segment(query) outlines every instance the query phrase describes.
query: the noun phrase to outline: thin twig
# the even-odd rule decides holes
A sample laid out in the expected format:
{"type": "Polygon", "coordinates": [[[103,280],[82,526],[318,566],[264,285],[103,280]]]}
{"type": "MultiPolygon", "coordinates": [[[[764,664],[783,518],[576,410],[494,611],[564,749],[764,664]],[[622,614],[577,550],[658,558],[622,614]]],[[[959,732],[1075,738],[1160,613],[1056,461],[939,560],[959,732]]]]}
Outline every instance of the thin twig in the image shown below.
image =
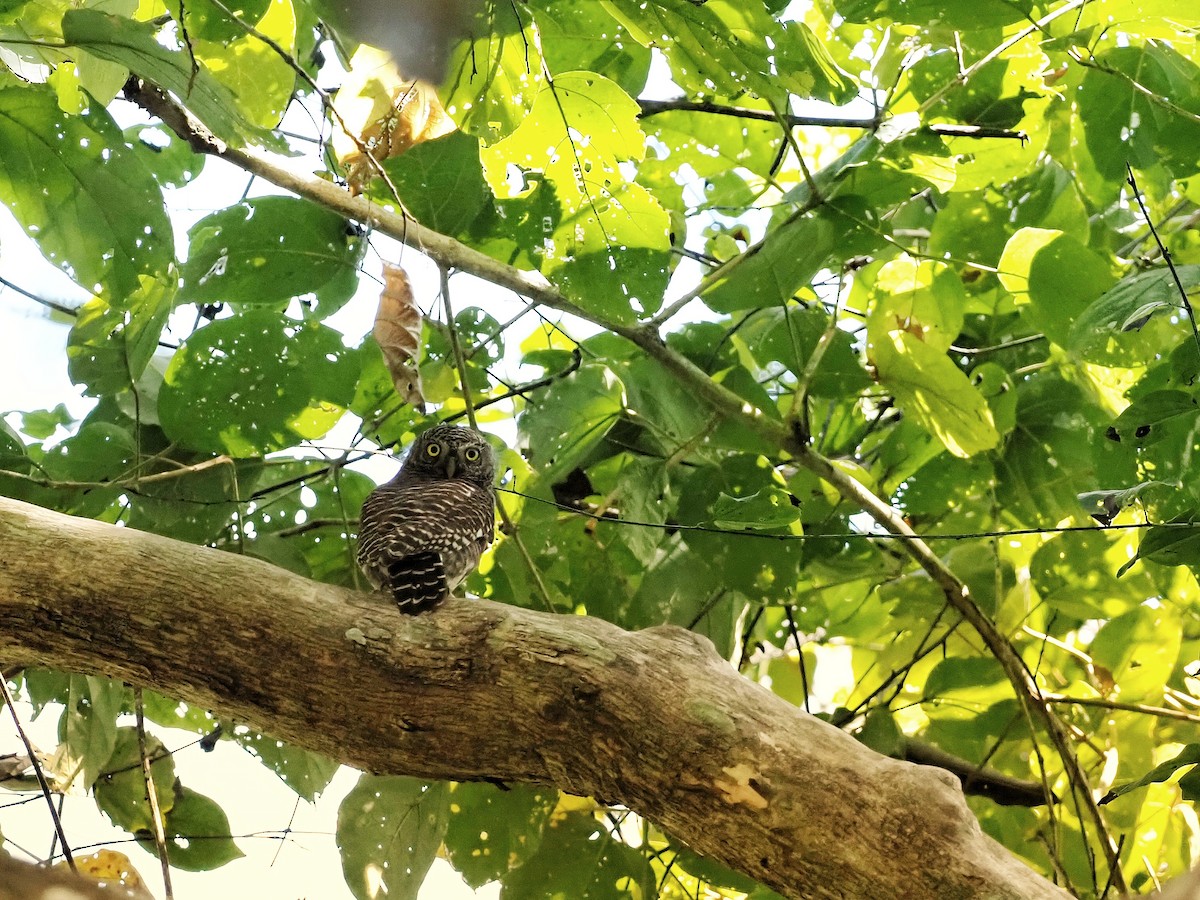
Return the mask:
{"type": "Polygon", "coordinates": [[[1174,709],[1131,703],[1125,703],[1099,698],[1076,697],[1060,694],[1045,694],[1044,699],[1050,703],[1100,708],[1117,711],[1125,711],[1162,718],[1188,722],[1194,724],[1200,724],[1200,716],[1174,709]]]}
{"type": "MultiPolygon", "coordinates": [[[[784,114],[777,116],[769,111],[725,106],[706,101],[693,101],[682,99],[667,100],[640,100],[640,117],[648,117],[671,111],[689,111],[769,122],[780,120],[789,128],[802,127],[849,128],[876,131],[882,123],[882,117],[858,118],[807,116],[784,114]]],[[[1028,136],[1023,132],[1000,128],[959,124],[933,123],[926,126],[930,131],[944,136],[983,139],[989,138],[1026,140],[1028,136]]]]}
{"type": "Polygon", "coordinates": [[[148,753],[145,728],[143,689],[135,686],[134,691],[137,734],[140,760],[152,822],[152,828],[163,879],[166,900],[172,900],[173,894],[167,843],[163,826],[163,818],[156,787],[151,768],[152,764],[148,753]]]}
{"type": "Polygon", "coordinates": [[[945,96],[953,87],[964,85],[977,72],[1009,49],[1036,32],[1041,31],[1054,20],[1072,10],[1083,6],[1089,0],[1070,0],[1070,1],[1002,42],[935,92],[921,104],[919,111],[922,116],[945,96]]]}
{"type": "Polygon", "coordinates": [[[977,348],[973,348],[950,345],[949,350],[954,353],[965,356],[979,356],[1014,348],[1047,339],[1044,334],[1040,333],[1017,338],[994,345],[977,348]]]}
{"type": "Polygon", "coordinates": [[[445,266],[439,266],[440,284],[445,320],[453,355],[458,373],[461,393],[468,421],[472,429],[478,430],[465,359],[455,323],[449,287],[449,269],[445,266]]]}
{"type": "Polygon", "coordinates": [[[1137,203],[1173,279],[1179,293],[1183,307],[1186,311],[1195,344],[1200,352],[1200,332],[1192,305],[1175,266],[1169,249],[1161,239],[1145,205],[1142,194],[1139,188],[1131,166],[1127,161],[1127,181],[1133,191],[1137,203]]]}
{"type": "Polygon", "coordinates": [[[0,689],[5,704],[8,708],[18,734],[22,741],[49,811],[64,856],[72,872],[79,873],[59,816],[55,806],[51,789],[38,757],[17,714],[14,701],[6,680],[0,677],[0,689]]]}

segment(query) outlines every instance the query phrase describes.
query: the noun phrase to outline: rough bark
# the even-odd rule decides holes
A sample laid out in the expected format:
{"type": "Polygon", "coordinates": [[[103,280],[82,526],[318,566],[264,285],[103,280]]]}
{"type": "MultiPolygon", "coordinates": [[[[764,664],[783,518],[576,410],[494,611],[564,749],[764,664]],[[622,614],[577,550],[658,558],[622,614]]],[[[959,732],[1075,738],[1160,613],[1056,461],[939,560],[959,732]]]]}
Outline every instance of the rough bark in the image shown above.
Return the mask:
{"type": "Polygon", "coordinates": [[[284,740],[369,771],[458,780],[496,779],[544,783],[628,806],[696,848],[794,898],[1062,898],[1068,895],[1037,875],[984,834],[966,806],[956,779],[947,772],[883,757],[738,675],[702,638],[669,626],[630,633],[598,619],[544,614],[482,601],[452,601],[436,613],[406,618],[380,597],[314,583],[263,562],[0,499],[0,661],[107,675],[216,710],[284,740]]]}

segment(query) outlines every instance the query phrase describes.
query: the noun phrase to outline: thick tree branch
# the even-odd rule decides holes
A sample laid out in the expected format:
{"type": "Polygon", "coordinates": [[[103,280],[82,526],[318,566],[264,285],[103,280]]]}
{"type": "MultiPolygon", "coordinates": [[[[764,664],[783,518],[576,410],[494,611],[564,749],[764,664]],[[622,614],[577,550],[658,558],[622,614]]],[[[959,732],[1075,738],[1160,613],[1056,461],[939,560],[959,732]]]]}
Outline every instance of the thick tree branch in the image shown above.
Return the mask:
{"type": "Polygon", "coordinates": [[[374,596],[317,584],[266,563],[0,499],[0,659],[120,678],[226,714],[273,735],[367,770],[463,780],[488,778],[546,783],[627,806],[650,818],[689,844],[793,897],[1061,898],[1066,896],[983,835],[951,774],[881,756],[735,673],[704,640],[674,627],[630,633],[597,619],[537,613],[486,602],[453,601],[436,614],[406,618],[374,596]]]}

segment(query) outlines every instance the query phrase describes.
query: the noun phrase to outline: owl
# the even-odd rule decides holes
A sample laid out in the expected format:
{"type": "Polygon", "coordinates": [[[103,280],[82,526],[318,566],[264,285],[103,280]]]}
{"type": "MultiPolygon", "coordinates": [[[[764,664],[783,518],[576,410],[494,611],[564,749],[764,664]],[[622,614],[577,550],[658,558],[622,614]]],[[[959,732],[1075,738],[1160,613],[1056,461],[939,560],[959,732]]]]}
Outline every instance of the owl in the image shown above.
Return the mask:
{"type": "Polygon", "coordinates": [[[466,576],[475,570],[484,549],[493,541],[495,498],[494,489],[495,463],[492,449],[479,432],[469,428],[443,424],[424,432],[414,444],[396,477],[371,492],[362,507],[357,560],[372,585],[391,594],[402,613],[418,613],[440,604],[466,576]]]}

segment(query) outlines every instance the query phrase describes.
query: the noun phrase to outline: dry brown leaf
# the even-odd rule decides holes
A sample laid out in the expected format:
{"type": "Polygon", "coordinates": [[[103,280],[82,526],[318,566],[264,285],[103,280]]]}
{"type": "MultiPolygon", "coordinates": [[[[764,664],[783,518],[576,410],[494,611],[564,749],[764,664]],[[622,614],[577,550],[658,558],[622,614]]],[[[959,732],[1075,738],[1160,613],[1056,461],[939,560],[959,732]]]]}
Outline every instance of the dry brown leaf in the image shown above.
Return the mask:
{"type": "Polygon", "coordinates": [[[383,52],[363,44],[352,58],[350,72],[334,99],[334,108],[350,134],[335,129],[333,143],[335,155],[345,170],[350,193],[357,194],[379,173],[365,151],[377,162],[399,155],[414,145],[452,132],[457,128],[442,106],[434,88],[426,82],[404,78],[383,52]]]}
{"type": "Polygon", "coordinates": [[[384,287],[381,293],[373,331],[375,339],[380,348],[397,392],[404,400],[423,412],[425,408],[418,359],[422,326],[422,315],[415,302],[406,273],[400,266],[384,263],[384,287]]]}
{"type": "MultiPolygon", "coordinates": [[[[123,886],[128,890],[129,896],[141,900],[153,900],[153,896],[146,886],[140,874],[125,854],[111,850],[101,850],[87,856],[75,856],[74,862],[79,875],[92,881],[110,886],[123,886]]],[[[55,865],[55,869],[65,869],[69,865],[64,861],[55,865]]]]}

